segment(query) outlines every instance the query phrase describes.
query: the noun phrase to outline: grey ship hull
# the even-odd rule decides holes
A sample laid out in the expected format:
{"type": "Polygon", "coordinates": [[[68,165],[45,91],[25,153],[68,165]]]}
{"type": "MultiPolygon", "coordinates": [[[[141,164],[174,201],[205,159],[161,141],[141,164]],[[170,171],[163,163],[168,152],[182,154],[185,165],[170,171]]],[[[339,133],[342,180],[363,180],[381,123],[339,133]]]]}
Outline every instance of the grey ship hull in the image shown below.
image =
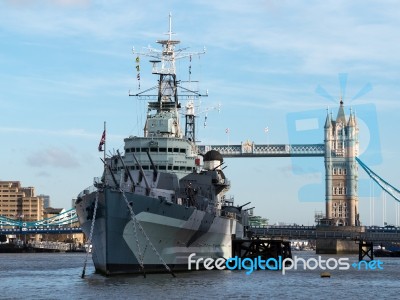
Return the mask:
{"type": "MultiPolygon", "coordinates": [[[[242,232],[242,225],[232,216],[228,217],[216,216],[204,211],[198,210],[194,207],[187,207],[155,198],[125,192],[126,197],[150,241],[168,266],[173,270],[188,270],[188,256],[192,253],[196,253],[195,258],[227,258],[231,256],[231,244],[232,234],[242,232]]],[[[98,207],[93,231],[92,244],[92,256],[96,271],[107,275],[133,273],[140,273],[141,269],[138,261],[139,253],[142,253],[145,272],[165,272],[166,268],[142,233],[134,226],[129,210],[121,192],[107,188],[98,193],[98,207]]],[[[96,191],[81,197],[76,204],[76,210],[84,233],[89,238],[96,195],[96,191]]]]}

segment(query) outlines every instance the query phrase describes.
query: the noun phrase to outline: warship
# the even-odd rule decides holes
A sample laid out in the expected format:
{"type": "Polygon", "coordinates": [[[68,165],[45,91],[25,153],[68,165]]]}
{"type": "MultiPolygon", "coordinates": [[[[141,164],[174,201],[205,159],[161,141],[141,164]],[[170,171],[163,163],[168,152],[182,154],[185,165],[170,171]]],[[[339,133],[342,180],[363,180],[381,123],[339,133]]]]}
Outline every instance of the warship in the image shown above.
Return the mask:
{"type": "MultiPolygon", "coordinates": [[[[191,87],[191,64],[189,68],[189,81],[177,80],[176,61],[185,58],[191,61],[193,55],[199,55],[205,52],[190,53],[183,49],[175,49],[180,42],[172,38],[171,16],[170,15],[168,38],[156,42],[162,46],[160,50],[149,47],[142,52],[136,52],[136,69],[140,71],[140,57],[146,56],[151,58],[152,73],[158,77],[157,86],[131,95],[148,102],[148,109],[142,137],[130,136],[124,139],[124,150],[122,154],[118,151],[103,156],[104,171],[101,177],[95,178],[92,186],[83,190],[78,196],[75,205],[80,225],[92,246],[92,257],[96,272],[106,275],[188,270],[188,256],[195,252],[193,259],[220,258],[228,258],[232,256],[232,238],[239,239],[244,238],[249,212],[241,206],[234,205],[233,200],[225,194],[231,186],[223,171],[224,160],[221,154],[215,150],[200,151],[195,138],[195,101],[204,95],[191,87]],[[185,130],[181,130],[181,114],[185,124],[185,130]],[[184,109],[180,101],[187,101],[184,109]]],[[[105,129],[98,149],[105,151],[105,129]]]]}

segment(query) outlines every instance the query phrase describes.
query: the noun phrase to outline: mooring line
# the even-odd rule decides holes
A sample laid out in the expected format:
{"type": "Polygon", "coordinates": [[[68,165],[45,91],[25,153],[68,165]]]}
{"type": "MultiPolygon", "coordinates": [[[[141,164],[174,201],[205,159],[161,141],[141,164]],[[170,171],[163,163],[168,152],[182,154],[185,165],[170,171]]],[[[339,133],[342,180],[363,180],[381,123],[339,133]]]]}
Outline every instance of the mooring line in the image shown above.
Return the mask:
{"type": "MultiPolygon", "coordinates": [[[[96,191],[96,194],[95,205],[92,219],[90,231],[89,238],[86,244],[86,255],[84,263],[84,265],[82,273],[81,278],[84,278],[88,257],[90,251],[90,247],[92,239],[94,228],[95,221],[98,204],[98,191],[96,191]]],[[[92,246],[92,250],[93,252],[93,248],[92,246]]]]}

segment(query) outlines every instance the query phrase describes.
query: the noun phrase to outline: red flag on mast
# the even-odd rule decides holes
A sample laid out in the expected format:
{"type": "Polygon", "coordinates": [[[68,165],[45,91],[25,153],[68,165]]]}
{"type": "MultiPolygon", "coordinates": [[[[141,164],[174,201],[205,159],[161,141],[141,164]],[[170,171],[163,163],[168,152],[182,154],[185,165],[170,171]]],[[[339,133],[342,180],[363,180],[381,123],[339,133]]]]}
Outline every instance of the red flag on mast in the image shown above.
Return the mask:
{"type": "Polygon", "coordinates": [[[103,146],[105,143],[106,135],[106,131],[104,130],[99,144],[98,149],[100,152],[105,150],[103,150],[103,146]]]}

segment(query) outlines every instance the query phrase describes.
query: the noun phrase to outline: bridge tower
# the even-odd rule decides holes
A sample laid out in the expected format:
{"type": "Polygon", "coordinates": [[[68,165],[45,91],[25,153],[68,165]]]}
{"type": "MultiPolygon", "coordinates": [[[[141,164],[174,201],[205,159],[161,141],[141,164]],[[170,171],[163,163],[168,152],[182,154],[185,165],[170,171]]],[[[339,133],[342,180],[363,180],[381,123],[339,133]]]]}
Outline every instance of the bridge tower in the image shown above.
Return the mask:
{"type": "Polygon", "coordinates": [[[354,113],[350,110],[350,114],[348,120],[346,120],[342,98],[341,100],[336,120],[333,120],[331,113],[328,111],[324,128],[326,183],[326,218],[321,220],[321,224],[337,226],[360,226],[358,206],[358,166],[355,159],[358,155],[359,150],[358,129],[356,118],[354,113]]]}

